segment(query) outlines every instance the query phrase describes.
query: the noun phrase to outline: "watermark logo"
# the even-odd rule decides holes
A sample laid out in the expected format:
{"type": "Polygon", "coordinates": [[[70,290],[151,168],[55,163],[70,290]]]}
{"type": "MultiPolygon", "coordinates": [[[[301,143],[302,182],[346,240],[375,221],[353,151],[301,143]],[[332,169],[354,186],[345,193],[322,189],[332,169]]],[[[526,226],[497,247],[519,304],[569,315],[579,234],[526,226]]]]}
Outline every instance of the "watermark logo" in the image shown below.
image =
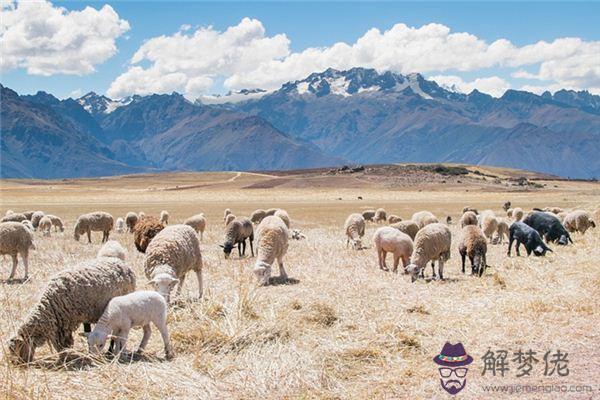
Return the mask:
{"type": "Polygon", "coordinates": [[[452,395],[459,393],[466,385],[466,380],[468,369],[466,366],[473,362],[473,358],[467,354],[462,343],[452,344],[446,342],[443,347],[439,355],[435,356],[433,360],[439,367],[440,381],[442,388],[452,395]]]}

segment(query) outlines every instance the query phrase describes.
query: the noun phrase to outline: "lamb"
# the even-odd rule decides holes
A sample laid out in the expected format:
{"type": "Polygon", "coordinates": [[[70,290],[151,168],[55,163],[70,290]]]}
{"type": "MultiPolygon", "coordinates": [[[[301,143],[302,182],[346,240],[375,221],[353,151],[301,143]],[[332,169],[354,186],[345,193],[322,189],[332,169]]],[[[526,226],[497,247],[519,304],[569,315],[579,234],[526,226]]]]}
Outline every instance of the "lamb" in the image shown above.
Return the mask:
{"type": "Polygon", "coordinates": [[[390,225],[393,224],[397,223],[402,221],[402,218],[396,215],[391,215],[389,216],[388,217],[388,222],[390,225]]]}
{"type": "Polygon", "coordinates": [[[12,280],[14,277],[18,263],[18,259],[17,257],[20,253],[24,266],[24,280],[28,279],[28,258],[30,249],[35,249],[34,238],[32,230],[28,229],[23,223],[11,221],[0,223],[0,255],[11,255],[13,263],[10,275],[8,279],[12,280]]]}
{"type": "Polygon", "coordinates": [[[463,228],[468,225],[477,225],[478,223],[477,214],[476,214],[472,211],[467,211],[462,215],[461,220],[461,228],[463,228]]]}
{"type": "Polygon", "coordinates": [[[469,206],[465,206],[462,211],[463,213],[463,214],[468,211],[474,212],[477,216],[479,214],[478,210],[474,208],[469,206]]]}
{"type": "Polygon", "coordinates": [[[47,216],[51,221],[52,225],[55,229],[55,231],[61,230],[59,231],[64,232],[64,225],[62,219],[54,215],[47,215],[47,216]]]}
{"type": "Polygon", "coordinates": [[[387,214],[384,208],[378,208],[375,213],[374,220],[375,223],[379,223],[384,222],[387,220],[387,214]]]}
{"type": "Polygon", "coordinates": [[[250,218],[251,222],[256,223],[254,224],[259,224],[267,215],[266,216],[266,211],[261,209],[257,209],[251,214],[250,218]]]}
{"type": "Polygon", "coordinates": [[[139,219],[137,214],[133,212],[129,212],[126,214],[125,221],[127,226],[127,230],[130,234],[134,232],[134,228],[138,220],[139,219]]]}
{"type": "Polygon", "coordinates": [[[518,207],[515,207],[512,212],[512,216],[515,221],[519,221],[523,219],[523,212],[522,208],[518,207]]]}
{"type": "Polygon", "coordinates": [[[44,236],[51,236],[52,222],[52,220],[47,216],[43,216],[39,221],[38,226],[44,236]]]}
{"type": "Polygon", "coordinates": [[[277,213],[278,208],[271,208],[265,211],[266,216],[271,216],[275,215],[276,211],[277,213]]]}
{"type": "Polygon", "coordinates": [[[588,228],[595,228],[596,225],[590,213],[586,211],[582,210],[574,210],[566,215],[563,222],[565,228],[570,232],[578,232],[584,235],[588,228]]]}
{"type": "Polygon", "coordinates": [[[547,251],[553,251],[544,244],[539,233],[528,225],[520,221],[516,221],[510,225],[509,232],[509,242],[507,255],[510,257],[511,253],[511,248],[514,241],[516,241],[516,250],[517,256],[520,256],[519,248],[522,243],[525,246],[528,257],[533,252],[535,256],[544,256],[547,251]]]}
{"type": "Polygon", "coordinates": [[[24,214],[20,213],[14,213],[4,216],[1,220],[0,218],[0,223],[9,222],[21,222],[25,220],[28,220],[24,214]]]}
{"type": "Polygon", "coordinates": [[[104,257],[112,257],[117,258],[123,261],[125,261],[127,257],[127,251],[122,247],[120,243],[114,240],[109,240],[102,246],[97,255],[97,258],[104,257]]]}
{"type": "Polygon", "coordinates": [[[168,225],[169,219],[169,215],[168,211],[164,210],[162,210],[160,214],[160,220],[163,225],[168,225]]]}
{"type": "Polygon", "coordinates": [[[387,226],[377,229],[373,237],[373,240],[378,257],[380,270],[390,271],[386,265],[386,257],[388,252],[393,253],[393,272],[397,273],[399,262],[401,259],[404,268],[408,265],[413,249],[413,241],[408,235],[395,228],[387,226]]]}
{"type": "Polygon", "coordinates": [[[116,232],[121,234],[125,232],[125,222],[123,218],[122,217],[118,217],[116,221],[115,228],[116,232]]]}
{"type": "Polygon", "coordinates": [[[114,297],[126,294],[134,291],[136,282],[134,271],[117,258],[102,257],[83,262],[74,267],[65,269],[50,279],[39,300],[33,307],[13,337],[9,340],[8,349],[13,362],[24,363],[33,361],[35,349],[47,342],[58,352],[71,347],[74,343],[72,334],[80,324],[96,323],[100,318],[109,301],[114,297]]]}
{"type": "Polygon", "coordinates": [[[532,212],[522,221],[534,229],[548,242],[556,242],[560,245],[567,245],[569,241],[573,243],[570,235],[556,216],[545,212],[532,212]]]}
{"type": "Polygon", "coordinates": [[[439,223],[437,219],[431,212],[427,211],[422,211],[414,213],[411,219],[418,225],[420,229],[429,224],[435,223],[439,223]]]}
{"type": "Polygon", "coordinates": [[[283,259],[288,249],[288,240],[289,232],[284,220],[276,216],[268,216],[261,221],[257,228],[257,259],[253,271],[260,285],[266,285],[269,283],[273,263],[277,260],[280,272],[279,279],[287,279],[287,274],[284,268],[283,259]]]}
{"type": "Polygon", "coordinates": [[[203,238],[203,234],[205,230],[206,226],[206,219],[203,213],[200,213],[186,219],[183,224],[192,227],[196,232],[200,234],[200,239],[202,242],[203,238]]]}
{"type": "Polygon", "coordinates": [[[498,220],[496,232],[495,244],[499,243],[499,245],[503,243],[505,236],[508,240],[509,232],[509,223],[504,219],[499,218],[496,220],[498,220]]]}
{"type": "Polygon", "coordinates": [[[165,228],[155,236],[147,247],[144,265],[145,276],[150,280],[150,284],[170,303],[170,294],[175,285],[178,284],[176,295],[180,295],[188,271],[195,271],[198,282],[198,298],[202,298],[203,289],[202,274],[202,257],[198,237],[195,230],[187,225],[172,225],[165,228]]]}
{"type": "Polygon", "coordinates": [[[153,291],[138,291],[121,296],[113,297],[108,304],[93,330],[88,336],[88,348],[91,353],[100,353],[104,347],[109,336],[116,338],[115,351],[118,353],[125,350],[129,332],[132,327],[143,327],[143,336],[137,352],[143,352],[151,336],[151,330],[150,323],[152,322],[161,334],[163,340],[166,359],[169,360],[173,358],[173,352],[170,342],[167,326],[167,313],[168,305],[163,296],[153,291]]]}
{"type": "Polygon", "coordinates": [[[288,229],[289,229],[290,225],[290,219],[288,213],[284,210],[282,209],[278,209],[274,215],[282,219],[288,229]]]}
{"type": "Polygon", "coordinates": [[[226,218],[225,221],[225,226],[226,226],[236,218],[237,217],[233,214],[229,214],[224,218],[226,218]]]}
{"type": "Polygon", "coordinates": [[[151,241],[158,233],[164,229],[164,225],[156,218],[151,216],[147,216],[149,217],[140,218],[135,225],[133,229],[134,239],[134,243],[138,252],[145,253],[147,248],[151,241]]]}
{"type": "Polygon", "coordinates": [[[362,212],[362,217],[363,217],[365,221],[369,221],[373,222],[374,220],[375,215],[376,211],[374,210],[366,210],[362,212]]]}
{"type": "Polygon", "coordinates": [[[494,234],[497,230],[498,225],[498,221],[496,217],[491,214],[484,214],[481,219],[481,227],[484,234],[487,239],[492,243],[494,234]]]}
{"type": "Polygon", "coordinates": [[[241,217],[236,219],[226,226],[225,230],[224,241],[220,247],[222,247],[224,252],[225,258],[228,258],[237,243],[238,249],[238,253],[241,258],[245,254],[246,246],[246,239],[249,239],[252,257],[254,257],[253,247],[254,237],[254,231],[252,223],[248,218],[241,217]]]}
{"type": "Polygon", "coordinates": [[[20,222],[31,231],[33,232],[34,230],[33,226],[30,220],[24,220],[20,222]]]}
{"type": "Polygon", "coordinates": [[[362,238],[365,233],[365,219],[363,215],[356,213],[352,213],[346,220],[344,226],[344,230],[347,237],[346,248],[350,242],[355,250],[360,250],[362,247],[362,238]]]}
{"type": "Polygon", "coordinates": [[[507,217],[512,218],[513,216],[513,212],[515,211],[511,208],[507,209],[509,210],[506,210],[507,217]]]}
{"type": "Polygon", "coordinates": [[[37,230],[39,223],[40,220],[44,217],[45,213],[42,211],[36,211],[32,214],[31,221],[35,229],[37,230]]]}
{"type": "Polygon", "coordinates": [[[458,246],[459,252],[462,262],[462,273],[465,274],[465,265],[466,257],[469,258],[471,265],[471,271],[472,275],[476,274],[481,277],[487,265],[486,259],[487,249],[487,243],[486,238],[480,228],[475,225],[467,225],[462,228],[462,236],[458,246]]]}
{"type": "Polygon", "coordinates": [[[404,233],[411,237],[412,238],[413,242],[416,235],[419,230],[419,227],[414,221],[410,220],[405,220],[407,221],[403,221],[390,225],[392,227],[399,230],[404,233]]]}
{"type": "Polygon", "coordinates": [[[295,240],[299,240],[306,239],[306,236],[298,229],[292,229],[291,236],[292,239],[295,240]]]}
{"type": "Polygon", "coordinates": [[[436,278],[434,261],[438,259],[438,271],[440,280],[443,280],[443,270],[444,264],[450,257],[451,237],[451,233],[449,229],[446,225],[438,223],[433,223],[427,225],[420,229],[415,238],[414,244],[414,248],[409,265],[405,268],[406,272],[410,273],[412,282],[416,280],[419,274],[423,275],[427,262],[432,261],[432,274],[434,280],[436,278]]]}
{"type": "Polygon", "coordinates": [[[103,232],[102,244],[108,240],[110,232],[113,228],[114,222],[112,215],[108,213],[100,211],[80,215],[74,227],[74,238],[77,242],[82,234],[87,234],[88,242],[91,243],[91,231],[99,231],[103,232]]]}

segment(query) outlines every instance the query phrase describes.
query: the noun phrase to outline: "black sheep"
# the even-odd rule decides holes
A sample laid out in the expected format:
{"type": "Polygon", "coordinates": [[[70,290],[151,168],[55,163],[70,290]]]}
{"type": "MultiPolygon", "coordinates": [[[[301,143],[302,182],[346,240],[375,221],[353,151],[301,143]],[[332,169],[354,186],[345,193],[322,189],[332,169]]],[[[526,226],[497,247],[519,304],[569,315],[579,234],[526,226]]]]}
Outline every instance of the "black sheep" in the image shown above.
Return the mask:
{"type": "Polygon", "coordinates": [[[531,212],[523,221],[524,223],[530,226],[534,229],[548,242],[556,242],[560,245],[567,245],[569,241],[573,243],[569,233],[568,232],[557,217],[549,213],[543,212],[531,212]]]}
{"type": "Polygon", "coordinates": [[[520,256],[519,247],[522,243],[525,246],[528,257],[532,252],[537,256],[544,256],[547,251],[552,251],[542,240],[540,235],[536,230],[522,222],[518,221],[512,224],[509,229],[509,235],[508,256],[510,256],[513,241],[516,241],[516,250],[517,256],[520,256]]]}

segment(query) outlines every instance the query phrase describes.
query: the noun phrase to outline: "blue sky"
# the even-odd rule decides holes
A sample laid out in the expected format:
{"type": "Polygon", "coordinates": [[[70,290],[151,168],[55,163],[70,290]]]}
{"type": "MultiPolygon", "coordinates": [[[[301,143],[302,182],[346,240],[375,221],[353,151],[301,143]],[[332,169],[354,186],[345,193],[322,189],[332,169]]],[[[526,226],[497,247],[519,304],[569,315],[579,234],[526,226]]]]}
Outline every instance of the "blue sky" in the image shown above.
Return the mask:
{"type": "MultiPolygon", "coordinates": [[[[106,4],[110,5],[120,19],[128,22],[130,29],[112,39],[118,52],[93,65],[95,72],[86,72],[81,75],[65,74],[58,69],[46,75],[33,74],[21,65],[2,69],[1,83],[21,93],[34,93],[38,90],[45,90],[60,97],[91,91],[105,93],[118,77],[128,71],[131,58],[145,41],[163,35],[170,37],[186,24],[192,27],[184,33],[191,35],[197,27],[212,25],[214,32],[224,32],[228,27],[237,26],[244,17],[259,21],[264,28],[265,38],[284,33],[289,42],[288,47],[290,53],[301,53],[309,47],[327,48],[338,42],[353,44],[371,28],[378,28],[382,33],[400,23],[417,28],[432,23],[444,25],[453,33],[466,32],[489,44],[499,39],[506,39],[517,47],[532,45],[542,40],[550,43],[561,37],[576,37],[595,46],[600,38],[600,29],[597,20],[600,13],[600,3],[516,2],[495,3],[431,2],[246,2],[149,2],[141,1],[99,2],[52,2],[52,7],[64,7],[67,11],[77,11],[89,6],[99,10],[106,4]]],[[[565,72],[573,68],[565,64],[560,70],[543,75],[540,68],[541,63],[548,62],[554,67],[556,61],[551,54],[537,63],[522,63],[506,67],[506,61],[460,69],[446,67],[437,69],[436,64],[426,63],[424,75],[438,78],[448,84],[460,78],[457,85],[466,88],[478,87],[475,79],[497,77],[502,83],[487,82],[492,91],[504,90],[506,84],[514,88],[544,87],[551,90],[563,86],[596,91],[598,78],[569,77],[565,72]],[[518,70],[521,77],[517,78],[513,76],[518,70]]],[[[269,69],[259,72],[230,67],[231,71],[221,76],[218,67],[212,66],[201,72],[191,72],[187,67],[182,73],[182,81],[161,84],[156,91],[185,90],[190,80],[200,75],[202,81],[190,91],[190,97],[205,93],[223,92],[243,86],[276,86],[288,77],[283,74],[273,81],[246,77],[272,74],[269,69]],[[240,78],[231,83],[224,85],[225,79],[232,76],[240,78]]],[[[152,79],[153,74],[164,75],[164,70],[150,73],[156,60],[144,59],[137,64],[145,71],[123,76],[121,82],[152,79]]],[[[585,46],[589,49],[574,49],[594,75],[594,67],[589,65],[595,47],[585,46]]],[[[144,84],[113,86],[112,92],[123,95],[133,91],[144,90],[144,84]]],[[[301,69],[289,74],[291,80],[301,75],[301,69]]],[[[328,64],[326,59],[314,63],[319,66],[328,64]]],[[[393,64],[390,69],[402,69],[402,65],[393,64]]],[[[367,62],[382,65],[378,59],[367,62]]],[[[181,59],[190,56],[183,51],[181,59]]],[[[558,61],[566,63],[566,56],[558,61]]],[[[173,59],[180,58],[176,51],[173,59]]]]}

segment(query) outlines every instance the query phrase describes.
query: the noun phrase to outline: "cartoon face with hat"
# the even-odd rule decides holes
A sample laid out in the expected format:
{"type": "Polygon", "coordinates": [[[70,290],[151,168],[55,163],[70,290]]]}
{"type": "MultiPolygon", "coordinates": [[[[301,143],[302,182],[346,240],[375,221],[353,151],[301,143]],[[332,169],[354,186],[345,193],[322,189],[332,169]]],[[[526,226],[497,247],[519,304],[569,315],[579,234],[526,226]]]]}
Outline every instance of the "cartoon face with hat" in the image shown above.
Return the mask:
{"type": "Polygon", "coordinates": [[[440,381],[442,388],[451,394],[454,395],[461,391],[466,385],[466,377],[468,370],[466,366],[472,363],[473,359],[471,356],[467,355],[463,345],[460,342],[454,345],[446,342],[442,349],[441,353],[433,358],[434,362],[439,365],[440,381]]]}

